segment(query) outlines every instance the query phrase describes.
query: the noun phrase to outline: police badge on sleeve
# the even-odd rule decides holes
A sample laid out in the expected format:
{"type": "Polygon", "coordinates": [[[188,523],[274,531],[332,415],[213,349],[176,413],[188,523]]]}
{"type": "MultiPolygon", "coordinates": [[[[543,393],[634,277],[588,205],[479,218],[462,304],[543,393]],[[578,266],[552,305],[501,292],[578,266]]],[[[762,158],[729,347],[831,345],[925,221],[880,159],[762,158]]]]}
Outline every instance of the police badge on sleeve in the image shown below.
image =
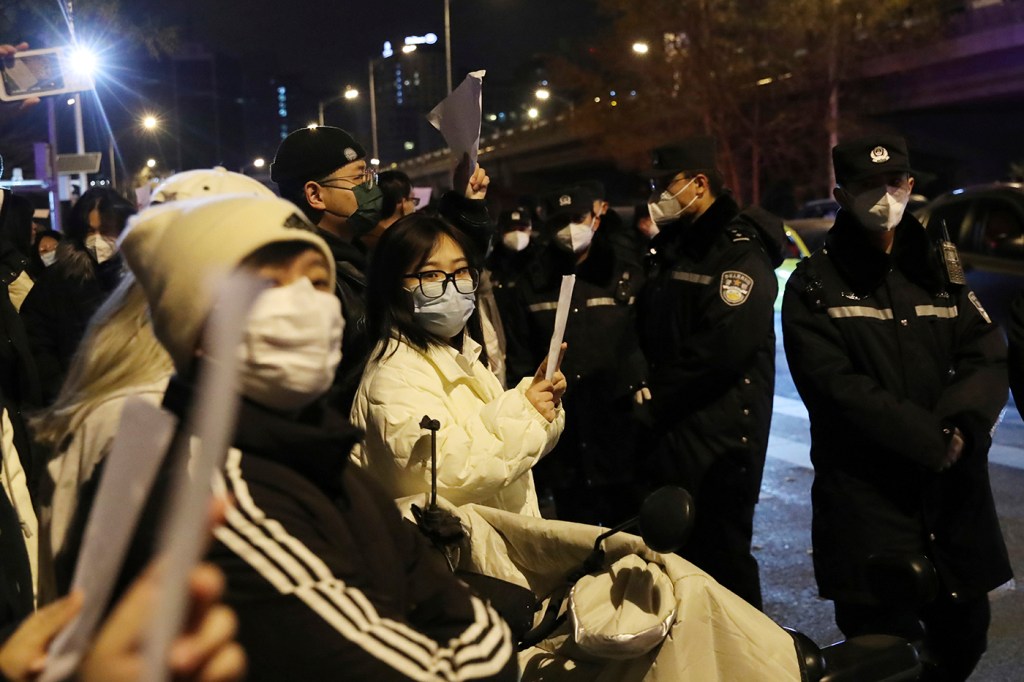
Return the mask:
{"type": "Polygon", "coordinates": [[[721,277],[720,296],[725,303],[730,306],[738,306],[743,304],[748,298],[753,287],[754,283],[753,279],[749,276],[742,272],[736,271],[725,271],[721,277]]]}

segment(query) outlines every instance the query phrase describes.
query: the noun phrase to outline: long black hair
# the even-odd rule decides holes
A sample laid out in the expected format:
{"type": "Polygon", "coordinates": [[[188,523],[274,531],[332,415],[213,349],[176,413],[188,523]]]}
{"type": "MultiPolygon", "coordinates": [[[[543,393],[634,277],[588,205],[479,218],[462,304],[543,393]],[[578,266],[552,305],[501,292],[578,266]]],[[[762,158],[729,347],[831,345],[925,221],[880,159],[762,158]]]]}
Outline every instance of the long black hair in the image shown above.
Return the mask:
{"type": "Polygon", "coordinates": [[[129,217],[136,212],[134,207],[128,200],[113,189],[105,188],[91,188],[83,194],[71,209],[68,223],[64,230],[66,236],[79,243],[84,243],[89,233],[89,215],[94,208],[99,210],[101,222],[101,232],[107,236],[116,237],[122,232],[129,217]]]}
{"type": "MultiPolygon", "coordinates": [[[[412,295],[405,287],[404,276],[420,269],[443,237],[451,238],[463,251],[471,268],[480,268],[479,255],[473,242],[468,236],[441,217],[417,212],[397,221],[383,233],[373,254],[369,269],[367,292],[367,331],[369,347],[373,348],[380,344],[376,359],[384,358],[387,339],[396,337],[421,350],[426,350],[430,347],[447,345],[447,340],[434,336],[418,325],[414,317],[412,295]]],[[[480,328],[473,320],[479,313],[475,311],[466,325],[472,331],[480,328]]]]}

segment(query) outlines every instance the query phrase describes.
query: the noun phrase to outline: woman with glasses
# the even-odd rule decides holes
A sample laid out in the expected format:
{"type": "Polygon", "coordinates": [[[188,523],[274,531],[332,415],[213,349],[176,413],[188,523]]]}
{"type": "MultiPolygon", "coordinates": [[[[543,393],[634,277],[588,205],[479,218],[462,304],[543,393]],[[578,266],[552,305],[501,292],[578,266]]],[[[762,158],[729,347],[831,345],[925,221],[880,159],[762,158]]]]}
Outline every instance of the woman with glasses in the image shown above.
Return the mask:
{"type": "Polygon", "coordinates": [[[475,503],[533,516],[540,516],[531,467],[554,446],[565,424],[560,400],[567,383],[559,370],[550,381],[544,378],[546,362],[534,377],[524,378],[515,388],[505,391],[480,359],[482,346],[466,332],[467,322],[475,313],[475,294],[479,281],[479,263],[470,238],[440,218],[416,213],[397,222],[383,234],[373,257],[368,286],[368,332],[375,346],[358,389],[351,414],[351,423],[365,430],[365,442],[353,451],[353,460],[369,471],[393,498],[428,492],[431,484],[431,434],[419,425],[425,415],[437,421],[437,493],[456,505],[475,503]]]}

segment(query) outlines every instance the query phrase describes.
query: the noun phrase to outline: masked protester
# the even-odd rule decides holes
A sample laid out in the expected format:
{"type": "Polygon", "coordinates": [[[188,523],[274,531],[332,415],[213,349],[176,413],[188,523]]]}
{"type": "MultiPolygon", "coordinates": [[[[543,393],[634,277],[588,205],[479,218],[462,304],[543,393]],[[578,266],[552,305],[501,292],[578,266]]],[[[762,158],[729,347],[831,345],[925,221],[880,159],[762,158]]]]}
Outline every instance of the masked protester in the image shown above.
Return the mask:
{"type": "Polygon", "coordinates": [[[638,301],[642,347],[649,364],[649,387],[635,396],[650,412],[652,424],[646,474],[650,487],[676,483],[692,491],[698,513],[692,535],[680,553],[759,609],[761,597],[757,563],[751,552],[753,521],[765,458],[773,403],[775,344],[773,304],[778,290],[774,267],[781,263],[786,239],[780,219],[756,207],[741,212],[732,196],[725,191],[716,164],[715,139],[703,137],[654,151],[654,169],[660,184],[648,204],[650,217],[660,230],[649,242],[646,285],[638,301]]]}
{"type": "Polygon", "coordinates": [[[44,405],[54,401],[89,319],[119,282],[122,274],[122,262],[117,250],[117,238],[135,209],[125,198],[110,189],[95,188],[85,192],[72,209],[64,237],[57,247],[55,262],[43,272],[22,305],[21,314],[38,367],[44,405]]]}
{"type": "MultiPolygon", "coordinates": [[[[223,599],[239,616],[238,640],[248,653],[250,680],[325,679],[408,680],[429,678],[441,669],[452,680],[515,680],[516,664],[508,629],[495,613],[454,578],[424,538],[401,519],[396,506],[345,456],[361,433],[322,403],[340,361],[344,319],[334,291],[334,261],[328,245],[313,232],[292,203],[275,198],[224,197],[177,202],[149,209],[127,230],[121,248],[150,304],[154,332],[173,360],[175,371],[162,404],[181,419],[188,413],[204,355],[201,334],[215,300],[207,282],[213,274],[239,269],[267,280],[269,287],[255,299],[239,348],[241,405],[238,424],[219,483],[234,502],[206,559],[224,571],[228,587],[223,599]]],[[[149,560],[158,509],[171,480],[173,445],[139,524],[118,586],[125,586],[149,560]]],[[[175,439],[193,437],[181,425],[175,439]]]]}
{"type": "MultiPolygon", "coordinates": [[[[347,131],[329,126],[314,126],[293,131],[279,146],[270,172],[283,197],[295,203],[317,228],[317,234],[327,242],[335,258],[338,275],[336,290],[346,317],[346,333],[343,343],[345,359],[339,369],[333,399],[343,413],[348,411],[370,348],[366,340],[365,321],[366,316],[365,299],[367,260],[366,246],[362,240],[377,227],[383,217],[384,199],[375,170],[367,165],[366,151],[347,131]]],[[[488,181],[484,172],[478,168],[463,192],[449,192],[441,199],[441,211],[472,235],[482,254],[490,235],[490,223],[483,199],[488,181]]]]}
{"type": "MultiPolygon", "coordinates": [[[[92,478],[94,469],[109,452],[118,429],[124,403],[130,396],[159,406],[173,370],[171,359],[154,336],[146,296],[130,271],[91,318],[56,399],[52,404],[32,415],[30,422],[34,443],[46,452],[46,473],[39,482],[36,504],[40,511],[40,536],[41,592],[45,598],[52,596],[54,576],[50,567],[62,548],[65,534],[77,506],[79,489],[92,478]]],[[[172,175],[159,185],[151,195],[151,205],[218,195],[244,195],[256,197],[274,197],[274,193],[253,178],[219,168],[196,169],[172,175]]]]}
{"type": "Polygon", "coordinates": [[[991,441],[990,432],[1007,398],[1006,343],[975,295],[963,284],[952,283],[922,225],[904,210],[913,184],[906,142],[899,136],[878,135],[840,143],[832,152],[838,186],[833,193],[841,208],[821,250],[799,265],[786,286],[782,315],[786,353],[795,383],[807,407],[811,424],[814,568],[820,595],[835,602],[836,624],[848,638],[874,631],[924,642],[921,652],[927,679],[966,680],[985,649],[990,614],[987,593],[1012,576],[990,489],[987,455],[991,441]],[[937,571],[941,591],[935,601],[922,607],[876,602],[865,583],[865,567],[872,554],[926,555],[937,571]]]}
{"type": "Polygon", "coordinates": [[[527,371],[547,355],[563,275],[575,274],[576,279],[564,337],[569,347],[562,366],[567,378],[566,429],[554,450],[534,470],[539,490],[546,496],[552,495],[558,519],[610,527],[636,514],[639,507],[636,486],[636,428],[633,412],[633,395],[646,381],[646,366],[636,333],[635,301],[644,279],[639,267],[625,264],[606,235],[598,197],[592,185],[568,187],[545,198],[547,246],[536,254],[517,283],[507,319],[508,361],[511,373],[527,371]]]}
{"type": "Polygon", "coordinates": [[[556,371],[552,380],[545,380],[543,367],[507,391],[480,361],[481,343],[466,330],[476,311],[479,262],[470,238],[440,218],[418,214],[400,221],[382,235],[370,269],[369,327],[375,350],[362,378],[351,413],[352,423],[366,431],[365,442],[354,450],[353,459],[375,477],[394,498],[423,493],[431,490],[430,443],[419,423],[425,414],[441,423],[437,436],[437,493],[456,505],[474,503],[539,517],[539,505],[530,468],[555,445],[565,423],[560,399],[565,387],[564,375],[556,371]]]}

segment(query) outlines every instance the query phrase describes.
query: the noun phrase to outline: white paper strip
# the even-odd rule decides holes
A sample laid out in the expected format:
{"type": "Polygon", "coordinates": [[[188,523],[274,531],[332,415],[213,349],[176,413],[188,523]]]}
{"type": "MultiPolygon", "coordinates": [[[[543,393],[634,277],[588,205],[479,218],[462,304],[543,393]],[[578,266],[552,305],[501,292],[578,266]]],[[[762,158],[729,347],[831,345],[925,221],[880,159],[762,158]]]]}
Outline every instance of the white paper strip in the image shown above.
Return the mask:
{"type": "Polygon", "coordinates": [[[163,515],[157,555],[163,563],[159,601],[145,644],[145,669],[141,679],[155,682],[168,679],[167,657],[171,645],[183,626],[188,604],[188,583],[191,570],[201,558],[206,543],[211,495],[211,478],[222,465],[234,434],[240,398],[238,392],[238,347],[242,340],[248,314],[257,296],[266,286],[266,281],[241,273],[234,273],[219,283],[217,302],[207,321],[203,347],[207,353],[188,420],[188,432],[199,436],[198,454],[189,461],[184,456],[179,462],[188,461],[188,466],[179,466],[171,500],[163,515]]]}
{"type": "Polygon", "coordinates": [[[47,665],[39,681],[54,682],[71,677],[88,647],[105,610],[141,513],[171,441],[177,421],[171,414],[140,398],[130,397],[125,402],[118,431],[104,465],[103,471],[84,534],[71,589],[81,590],[84,596],[83,608],[77,616],[56,638],[49,649],[47,665]]]}
{"type": "Polygon", "coordinates": [[[576,276],[572,275],[564,275],[562,279],[555,319],[554,327],[549,347],[545,379],[551,380],[557,368],[560,349],[563,339],[571,302],[576,276]]]}

